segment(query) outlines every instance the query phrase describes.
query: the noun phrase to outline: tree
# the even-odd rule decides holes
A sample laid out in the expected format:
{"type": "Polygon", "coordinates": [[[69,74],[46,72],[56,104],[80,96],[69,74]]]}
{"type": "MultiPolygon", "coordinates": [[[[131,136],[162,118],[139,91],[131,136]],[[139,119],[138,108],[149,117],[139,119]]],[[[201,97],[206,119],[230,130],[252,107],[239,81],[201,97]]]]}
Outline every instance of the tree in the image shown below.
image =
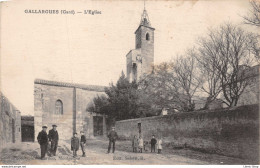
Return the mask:
{"type": "Polygon", "coordinates": [[[220,89],[223,97],[223,102],[228,106],[236,106],[240,96],[248,85],[250,76],[246,75],[246,70],[251,66],[254,61],[254,53],[250,51],[252,47],[258,43],[257,39],[255,34],[247,32],[236,26],[227,23],[219,27],[219,29],[213,30],[210,31],[207,37],[202,38],[199,43],[200,44],[199,48],[200,56],[198,59],[201,66],[202,71],[206,72],[209,86],[207,93],[215,99],[220,92],[220,89]]]}
{"type": "Polygon", "coordinates": [[[196,59],[198,63],[198,67],[203,75],[203,83],[201,87],[201,91],[207,94],[207,98],[204,107],[204,109],[208,109],[209,105],[218,97],[222,90],[221,83],[220,84],[221,77],[219,72],[218,71],[217,67],[219,66],[221,57],[218,54],[219,50],[219,46],[215,44],[215,39],[216,39],[215,35],[212,30],[208,35],[208,37],[199,39],[198,46],[199,44],[198,50],[198,54],[196,54],[196,59]]]}
{"type": "Polygon", "coordinates": [[[161,110],[165,108],[172,110],[176,109],[184,112],[189,111],[193,111],[195,108],[194,100],[194,96],[198,89],[201,84],[201,80],[197,69],[195,57],[194,55],[195,53],[193,49],[190,49],[183,55],[179,57],[175,60],[168,63],[164,62],[154,67],[154,72],[143,77],[143,78],[139,84],[141,90],[150,97],[150,101],[152,101],[154,110],[158,109],[161,110]]]}
{"type": "Polygon", "coordinates": [[[260,2],[257,0],[251,0],[250,2],[251,8],[250,12],[248,16],[243,16],[244,20],[244,23],[247,24],[253,25],[259,27],[260,25],[260,2]]]}
{"type": "Polygon", "coordinates": [[[130,83],[127,79],[124,73],[122,71],[122,73],[115,86],[112,82],[109,87],[105,88],[105,90],[106,96],[99,96],[95,97],[92,105],[90,105],[88,109],[98,113],[105,114],[108,116],[109,120],[113,122],[117,120],[121,120],[126,119],[143,117],[147,116],[151,116],[151,111],[149,110],[151,105],[148,97],[142,91],[138,90],[138,86],[136,82],[134,82],[130,83]]]}
{"type": "MultiPolygon", "coordinates": [[[[242,16],[244,20],[244,23],[247,24],[252,25],[258,27],[260,26],[260,1],[258,0],[251,0],[250,2],[251,8],[250,13],[246,16],[242,16]]],[[[260,62],[259,47],[258,43],[256,42],[258,41],[260,36],[258,34],[257,39],[258,40],[253,40],[252,43],[250,50],[255,56],[258,62],[260,62]]]]}
{"type": "Polygon", "coordinates": [[[150,109],[154,115],[161,111],[163,108],[174,109],[176,108],[174,104],[174,95],[176,92],[174,87],[173,82],[170,81],[170,70],[170,64],[165,62],[153,67],[153,71],[151,74],[147,74],[143,75],[138,84],[139,86],[139,92],[146,96],[147,99],[143,99],[152,105],[150,109]]]}
{"type": "Polygon", "coordinates": [[[128,81],[123,71],[119,79],[116,84],[117,85],[110,84],[110,88],[109,86],[105,91],[105,92],[108,96],[108,101],[110,105],[111,109],[111,114],[109,115],[117,120],[119,120],[133,118],[137,117],[136,114],[137,106],[136,102],[138,98],[137,91],[137,85],[135,82],[131,83],[128,81]]]}
{"type": "Polygon", "coordinates": [[[108,115],[110,111],[109,109],[110,107],[109,108],[109,103],[107,97],[104,95],[98,95],[93,99],[93,103],[92,103],[88,106],[87,111],[94,112],[101,114],[103,114],[108,115]]]}
{"type": "Polygon", "coordinates": [[[192,49],[187,50],[184,56],[178,57],[172,65],[172,83],[173,81],[176,89],[177,93],[176,95],[175,93],[175,101],[179,104],[179,108],[183,111],[193,111],[195,108],[194,97],[200,87],[202,83],[202,79],[200,73],[199,75],[198,67],[196,59],[196,53],[194,48],[192,49]]]}

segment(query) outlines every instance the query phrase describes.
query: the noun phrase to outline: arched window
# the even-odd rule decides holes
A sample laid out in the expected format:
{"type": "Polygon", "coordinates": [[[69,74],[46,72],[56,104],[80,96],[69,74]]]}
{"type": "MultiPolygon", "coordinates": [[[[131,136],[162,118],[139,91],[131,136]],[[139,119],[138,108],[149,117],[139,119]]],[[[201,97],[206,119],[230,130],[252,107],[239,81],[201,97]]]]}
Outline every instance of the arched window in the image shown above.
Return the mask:
{"type": "Polygon", "coordinates": [[[150,40],[150,36],[148,32],[146,35],[146,40],[149,41],[150,40]]]}
{"type": "Polygon", "coordinates": [[[55,104],[55,114],[62,115],[63,113],[63,104],[61,100],[57,100],[55,104]]]}

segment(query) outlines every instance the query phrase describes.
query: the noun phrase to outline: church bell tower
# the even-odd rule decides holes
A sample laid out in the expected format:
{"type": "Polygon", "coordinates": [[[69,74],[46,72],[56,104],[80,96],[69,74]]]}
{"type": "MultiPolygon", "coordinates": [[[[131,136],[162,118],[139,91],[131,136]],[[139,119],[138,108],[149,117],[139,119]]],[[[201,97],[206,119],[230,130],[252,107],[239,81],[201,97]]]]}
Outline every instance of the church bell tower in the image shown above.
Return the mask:
{"type": "Polygon", "coordinates": [[[130,82],[134,81],[138,81],[140,77],[144,74],[148,74],[152,72],[152,70],[154,63],[154,30],[155,30],[151,25],[145,6],[142,14],[140,23],[136,31],[135,32],[135,49],[128,51],[130,52],[126,55],[127,71],[127,78],[130,82]]]}

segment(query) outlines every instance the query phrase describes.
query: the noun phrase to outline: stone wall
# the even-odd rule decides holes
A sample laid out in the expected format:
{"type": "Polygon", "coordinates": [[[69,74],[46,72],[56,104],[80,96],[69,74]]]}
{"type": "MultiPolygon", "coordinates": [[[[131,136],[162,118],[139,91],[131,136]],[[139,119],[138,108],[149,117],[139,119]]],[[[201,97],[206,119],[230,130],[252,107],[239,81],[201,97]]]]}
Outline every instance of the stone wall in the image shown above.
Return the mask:
{"type": "MultiPolygon", "coordinates": [[[[94,97],[104,95],[106,94],[104,92],[88,91],[89,90],[76,89],[76,93],[77,97],[76,98],[77,102],[76,107],[77,115],[76,117],[78,122],[76,124],[77,130],[83,130],[85,131],[88,138],[93,138],[93,116],[100,116],[105,117],[89,111],[87,111],[87,107],[91,104],[92,104],[94,97]]],[[[106,130],[102,130],[104,131],[106,130]]],[[[107,132],[103,132],[105,133],[107,132]]]]}
{"type": "Polygon", "coordinates": [[[0,114],[0,148],[9,143],[17,143],[21,142],[21,114],[19,110],[0,92],[0,105],[1,109],[0,114]]]}
{"type": "Polygon", "coordinates": [[[130,82],[132,81],[137,80],[141,77],[142,73],[142,63],[138,60],[137,59],[138,56],[141,56],[141,50],[140,48],[138,49],[134,49],[129,51],[129,52],[126,56],[126,74],[127,78],[130,82]],[[133,65],[135,64],[136,66],[136,73],[133,66],[133,65]]]}
{"type": "Polygon", "coordinates": [[[35,127],[34,125],[35,133],[35,140],[37,137],[38,133],[42,130],[42,126],[45,125],[48,127],[48,130],[51,129],[53,124],[55,124],[59,127],[57,129],[59,132],[60,139],[70,138],[73,132],[73,88],[64,87],[60,87],[47,85],[35,84],[34,107],[34,121],[35,127]],[[61,115],[56,115],[55,112],[55,103],[57,100],[61,100],[63,105],[63,114],[61,115]]]}
{"type": "Polygon", "coordinates": [[[35,112],[34,117],[35,140],[38,134],[41,130],[43,125],[47,125],[48,129],[52,129],[52,125],[55,124],[58,126],[57,129],[59,132],[60,139],[64,139],[65,140],[71,137],[74,131],[79,132],[83,130],[85,131],[87,137],[93,137],[93,126],[92,122],[94,113],[87,111],[87,106],[93,102],[93,98],[96,96],[105,93],[99,88],[96,89],[92,86],[88,86],[76,84],[64,83],[51,81],[41,80],[36,80],[35,84],[34,99],[34,108],[35,112]],[[61,101],[63,106],[62,108],[63,114],[56,114],[56,106],[55,104],[57,100],[61,101]]]}
{"type": "Polygon", "coordinates": [[[238,104],[239,106],[244,105],[255,104],[259,102],[259,71],[260,65],[255,65],[257,66],[251,67],[246,73],[249,77],[250,75],[249,84],[245,89],[241,95],[239,99],[238,104]]]}
{"type": "Polygon", "coordinates": [[[164,144],[169,144],[173,147],[187,147],[212,153],[216,153],[229,156],[252,159],[258,161],[259,157],[259,109],[258,105],[249,105],[247,106],[243,106],[230,109],[223,109],[208,111],[202,111],[185,113],[181,113],[165,116],[148,117],[146,118],[125,120],[116,122],[116,130],[121,139],[130,139],[135,135],[139,135],[138,123],[141,123],[141,133],[146,141],[150,140],[150,139],[153,134],[157,137],[162,135],[164,144]]]}

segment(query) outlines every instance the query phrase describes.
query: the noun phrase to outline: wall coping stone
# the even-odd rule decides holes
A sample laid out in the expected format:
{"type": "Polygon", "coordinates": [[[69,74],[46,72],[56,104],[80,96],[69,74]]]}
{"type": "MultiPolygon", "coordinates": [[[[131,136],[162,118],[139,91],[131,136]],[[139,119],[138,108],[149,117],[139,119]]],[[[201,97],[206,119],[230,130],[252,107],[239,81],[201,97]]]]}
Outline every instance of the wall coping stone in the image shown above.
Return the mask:
{"type": "MultiPolygon", "coordinates": [[[[157,116],[148,117],[131,119],[123,120],[116,121],[116,123],[126,122],[135,121],[150,120],[166,118],[182,118],[198,116],[202,115],[206,115],[219,116],[219,117],[223,116],[223,112],[224,113],[227,115],[229,115],[229,113],[239,112],[244,111],[250,108],[257,108],[259,112],[259,106],[258,104],[254,104],[252,105],[247,105],[243,106],[226,108],[209,110],[204,110],[188,112],[179,112],[174,114],[157,116]]],[[[258,117],[260,116],[252,116],[252,118],[258,117]]],[[[251,111],[252,114],[255,111],[251,111]]]]}
{"type": "Polygon", "coordinates": [[[73,88],[77,88],[85,90],[100,92],[104,92],[106,87],[105,86],[93,85],[89,85],[73,83],[69,83],[63,82],[55,81],[40,79],[35,79],[34,82],[36,84],[49,85],[53,86],[66,87],[73,88]]]}

